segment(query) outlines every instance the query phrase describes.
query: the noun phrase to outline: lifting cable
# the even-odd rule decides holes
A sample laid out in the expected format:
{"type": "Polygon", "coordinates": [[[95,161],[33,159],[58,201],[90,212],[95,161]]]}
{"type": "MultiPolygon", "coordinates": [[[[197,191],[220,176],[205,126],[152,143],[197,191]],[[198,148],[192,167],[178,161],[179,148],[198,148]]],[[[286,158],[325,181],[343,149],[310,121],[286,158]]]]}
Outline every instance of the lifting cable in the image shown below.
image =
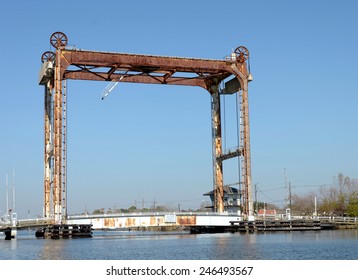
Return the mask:
{"type": "MultiPolygon", "coordinates": [[[[227,147],[226,144],[227,144],[226,141],[226,108],[225,93],[224,95],[223,90],[220,91],[222,96],[223,96],[222,101],[223,99],[223,114],[222,112],[223,120],[223,124],[224,130],[223,137],[224,151],[225,151],[227,147]]],[[[222,87],[224,90],[224,83],[222,80],[222,87]]]]}
{"type": "MultiPolygon", "coordinates": [[[[240,150],[240,120],[241,116],[239,116],[239,101],[240,103],[239,91],[237,91],[236,94],[236,119],[237,141],[237,145],[240,150]]],[[[241,169],[241,165],[240,163],[242,155],[239,155],[238,158],[238,164],[239,188],[239,193],[242,193],[242,186],[241,169]]]]}

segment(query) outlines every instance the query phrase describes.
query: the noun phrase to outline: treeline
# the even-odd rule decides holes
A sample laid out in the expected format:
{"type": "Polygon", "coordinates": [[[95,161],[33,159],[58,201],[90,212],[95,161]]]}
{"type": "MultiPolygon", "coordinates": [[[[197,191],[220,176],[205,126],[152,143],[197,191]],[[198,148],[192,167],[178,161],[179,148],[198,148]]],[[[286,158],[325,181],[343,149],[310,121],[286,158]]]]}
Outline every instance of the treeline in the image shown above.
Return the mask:
{"type": "Polygon", "coordinates": [[[92,212],[92,214],[109,214],[128,213],[135,213],[142,212],[140,213],[153,212],[165,212],[170,210],[166,207],[162,206],[158,206],[154,209],[152,208],[150,209],[146,208],[142,208],[140,209],[135,206],[132,206],[128,208],[110,209],[112,208],[104,209],[106,208],[97,209],[92,212]]]}
{"type": "Polygon", "coordinates": [[[341,173],[339,173],[331,187],[322,187],[316,192],[312,192],[303,195],[293,194],[291,197],[291,212],[293,213],[305,215],[312,215],[316,209],[318,215],[332,215],[356,217],[358,216],[358,180],[349,178],[341,173]]]}
{"type": "MultiPolygon", "coordinates": [[[[103,208],[99,209],[95,209],[91,214],[97,215],[102,214],[112,214],[131,213],[138,213],[159,212],[173,212],[177,211],[182,212],[194,212],[203,211],[202,207],[198,209],[190,209],[192,208],[186,209],[175,209],[171,207],[167,206],[160,206],[160,205],[153,208],[138,208],[135,206],[131,206],[128,208],[123,208],[113,209],[109,208],[107,209],[103,208]]],[[[87,212],[85,213],[81,213],[84,214],[90,214],[87,212]]]]}

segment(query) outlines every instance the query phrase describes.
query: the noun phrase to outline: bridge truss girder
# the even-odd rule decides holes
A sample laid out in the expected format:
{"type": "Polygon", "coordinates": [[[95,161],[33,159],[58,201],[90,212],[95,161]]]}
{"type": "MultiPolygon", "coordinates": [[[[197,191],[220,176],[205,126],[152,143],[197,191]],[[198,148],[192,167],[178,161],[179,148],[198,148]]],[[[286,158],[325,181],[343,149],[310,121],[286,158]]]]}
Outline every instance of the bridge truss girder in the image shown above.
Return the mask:
{"type": "Polygon", "coordinates": [[[175,85],[196,86],[204,88],[210,93],[212,101],[212,123],[214,198],[214,211],[220,213],[224,212],[223,169],[222,163],[225,158],[222,149],[222,142],[220,96],[219,86],[222,81],[233,75],[238,81],[241,101],[240,108],[241,121],[240,132],[240,151],[236,155],[241,157],[243,198],[242,205],[244,215],[253,216],[253,209],[251,183],[250,133],[249,126],[248,89],[249,75],[244,52],[232,53],[228,59],[218,60],[157,56],[133,54],[87,51],[67,48],[59,43],[53,58],[54,70],[53,78],[48,81],[45,86],[45,178],[44,183],[45,195],[44,212],[46,217],[53,216],[56,223],[61,223],[66,217],[67,206],[66,195],[66,127],[63,123],[65,118],[65,80],[71,80],[115,81],[120,79],[120,82],[175,85]]]}

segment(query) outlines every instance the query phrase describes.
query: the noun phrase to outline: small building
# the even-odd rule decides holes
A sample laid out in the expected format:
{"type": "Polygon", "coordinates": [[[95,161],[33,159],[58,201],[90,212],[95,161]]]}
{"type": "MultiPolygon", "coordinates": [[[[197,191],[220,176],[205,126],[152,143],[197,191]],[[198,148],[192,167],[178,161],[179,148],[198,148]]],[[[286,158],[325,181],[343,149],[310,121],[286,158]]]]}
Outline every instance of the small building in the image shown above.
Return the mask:
{"type": "Polygon", "coordinates": [[[258,216],[261,217],[274,217],[278,214],[277,213],[275,209],[259,209],[258,212],[258,216]]]}
{"type": "MultiPolygon", "coordinates": [[[[236,188],[228,186],[224,186],[223,188],[224,194],[224,211],[230,213],[241,214],[241,200],[242,192],[240,191],[236,188]]],[[[214,191],[211,191],[202,195],[207,196],[209,196],[211,200],[211,206],[207,206],[206,208],[208,208],[214,211],[214,191]]]]}

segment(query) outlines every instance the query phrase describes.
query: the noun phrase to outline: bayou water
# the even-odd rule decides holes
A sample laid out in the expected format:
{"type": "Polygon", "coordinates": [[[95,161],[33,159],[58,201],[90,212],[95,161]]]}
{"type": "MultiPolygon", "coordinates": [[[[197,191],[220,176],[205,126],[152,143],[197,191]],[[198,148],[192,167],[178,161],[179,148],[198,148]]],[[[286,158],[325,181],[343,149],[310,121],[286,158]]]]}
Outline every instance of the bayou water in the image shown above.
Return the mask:
{"type": "Polygon", "coordinates": [[[350,230],[297,231],[291,232],[238,233],[206,234],[190,234],[186,232],[176,232],[164,233],[158,232],[94,231],[92,238],[78,239],[62,239],[56,240],[35,238],[35,231],[19,231],[16,239],[6,240],[0,235],[0,260],[224,260],[353,260],[358,260],[358,229],[350,230]]]}

